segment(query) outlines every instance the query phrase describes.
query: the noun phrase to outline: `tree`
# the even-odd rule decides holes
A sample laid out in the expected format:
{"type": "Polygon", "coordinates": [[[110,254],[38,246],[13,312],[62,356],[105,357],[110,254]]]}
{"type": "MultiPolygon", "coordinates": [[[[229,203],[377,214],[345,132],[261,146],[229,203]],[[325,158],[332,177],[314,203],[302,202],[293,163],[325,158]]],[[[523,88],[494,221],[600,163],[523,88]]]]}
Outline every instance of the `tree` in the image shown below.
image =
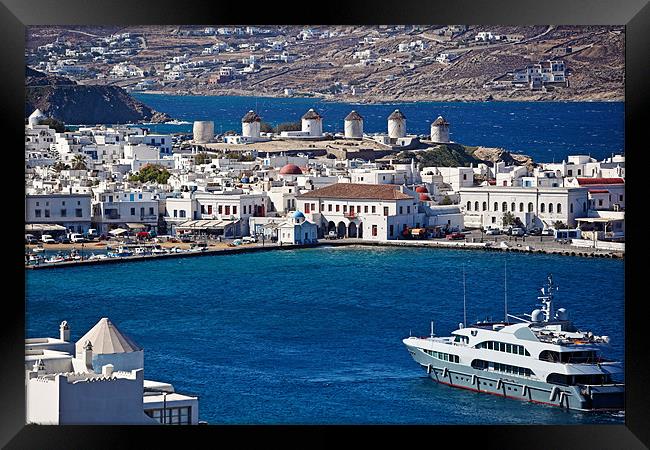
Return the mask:
{"type": "Polygon", "coordinates": [[[199,165],[204,164],[211,162],[211,157],[205,152],[201,152],[196,154],[195,159],[195,164],[199,165]]]}
{"type": "Polygon", "coordinates": [[[280,123],[275,129],[275,133],[278,134],[284,131],[298,131],[302,130],[302,127],[301,122],[283,122],[285,123],[280,123]]]}
{"type": "Polygon", "coordinates": [[[502,222],[504,227],[517,225],[516,224],[516,219],[514,215],[510,212],[505,212],[502,218],[502,222]]]}
{"type": "Polygon", "coordinates": [[[164,167],[159,165],[147,164],[140,169],[139,173],[133,175],[128,179],[131,181],[139,181],[143,183],[151,182],[155,182],[161,184],[166,184],[168,180],[171,175],[169,171],[164,167]]]}
{"type": "Polygon", "coordinates": [[[266,122],[262,121],[260,124],[260,131],[263,132],[268,133],[272,133],[273,131],[273,126],[270,124],[266,122]]]}
{"type": "Polygon", "coordinates": [[[65,131],[65,124],[61,121],[58,120],[54,118],[49,117],[44,119],[39,120],[38,124],[41,125],[47,125],[51,128],[55,130],[57,132],[61,133],[65,131]]]}
{"type": "Polygon", "coordinates": [[[86,159],[85,155],[80,154],[76,154],[72,160],[71,162],[72,164],[71,166],[73,170],[87,170],[87,168],[85,160],[86,159]]]}
{"type": "Polygon", "coordinates": [[[52,167],[56,172],[59,172],[63,170],[67,170],[71,167],[61,161],[57,161],[52,167]]]}
{"type": "Polygon", "coordinates": [[[560,221],[554,221],[553,224],[554,229],[559,230],[563,229],[567,229],[568,227],[564,222],[560,221]]]}
{"type": "Polygon", "coordinates": [[[450,205],[453,203],[448,195],[445,195],[442,200],[441,200],[439,204],[442,205],[450,205]]]}

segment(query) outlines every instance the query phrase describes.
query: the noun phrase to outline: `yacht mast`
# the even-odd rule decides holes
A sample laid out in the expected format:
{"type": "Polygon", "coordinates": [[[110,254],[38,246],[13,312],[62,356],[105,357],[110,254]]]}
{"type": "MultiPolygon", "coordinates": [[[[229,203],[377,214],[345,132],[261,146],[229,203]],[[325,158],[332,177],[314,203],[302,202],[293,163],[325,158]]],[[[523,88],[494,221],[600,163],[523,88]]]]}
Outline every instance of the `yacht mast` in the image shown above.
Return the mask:
{"type": "Polygon", "coordinates": [[[465,266],[463,263],[463,301],[464,315],[464,319],[463,326],[465,327],[467,326],[466,319],[466,289],[465,270],[465,266]]]}
{"type": "Polygon", "coordinates": [[[507,324],[508,318],[507,295],[507,259],[505,259],[504,264],[504,313],[505,311],[504,319],[507,324]]]}

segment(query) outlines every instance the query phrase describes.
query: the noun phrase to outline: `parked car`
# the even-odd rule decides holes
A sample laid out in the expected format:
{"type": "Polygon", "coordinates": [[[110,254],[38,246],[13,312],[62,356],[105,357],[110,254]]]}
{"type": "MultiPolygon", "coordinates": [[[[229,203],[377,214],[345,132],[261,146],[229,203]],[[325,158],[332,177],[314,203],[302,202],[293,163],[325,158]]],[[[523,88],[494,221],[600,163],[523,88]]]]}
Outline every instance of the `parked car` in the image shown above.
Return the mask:
{"type": "Polygon", "coordinates": [[[55,240],[51,235],[47,234],[43,234],[41,238],[41,240],[43,243],[47,243],[54,244],[57,242],[55,240]]]}
{"type": "Polygon", "coordinates": [[[338,235],[336,231],[329,231],[327,235],[326,234],[326,239],[338,239],[338,235]]]}
{"type": "Polygon", "coordinates": [[[500,235],[501,233],[501,231],[497,228],[490,228],[485,231],[486,236],[487,235],[500,235]]]}
{"type": "Polygon", "coordinates": [[[446,237],[447,240],[460,240],[465,239],[465,234],[458,232],[453,232],[455,233],[448,234],[446,237]]]}
{"type": "Polygon", "coordinates": [[[550,228],[545,228],[547,229],[542,230],[541,235],[546,236],[554,236],[554,229],[550,228]]]}
{"type": "Polygon", "coordinates": [[[526,233],[524,229],[522,228],[517,227],[511,229],[511,233],[509,233],[513,236],[524,236],[526,233]]]}
{"type": "Polygon", "coordinates": [[[70,236],[70,242],[75,243],[83,243],[87,242],[87,240],[82,234],[76,233],[72,233],[70,236]]]}
{"type": "Polygon", "coordinates": [[[254,236],[246,236],[242,238],[242,242],[246,244],[251,243],[255,243],[257,242],[257,238],[254,236]]]}
{"type": "Polygon", "coordinates": [[[535,227],[528,230],[527,233],[532,236],[539,236],[542,234],[542,230],[539,228],[535,227]]]}
{"type": "Polygon", "coordinates": [[[68,244],[72,242],[71,241],[68,237],[64,236],[61,236],[55,239],[58,243],[64,244],[68,244]]]}

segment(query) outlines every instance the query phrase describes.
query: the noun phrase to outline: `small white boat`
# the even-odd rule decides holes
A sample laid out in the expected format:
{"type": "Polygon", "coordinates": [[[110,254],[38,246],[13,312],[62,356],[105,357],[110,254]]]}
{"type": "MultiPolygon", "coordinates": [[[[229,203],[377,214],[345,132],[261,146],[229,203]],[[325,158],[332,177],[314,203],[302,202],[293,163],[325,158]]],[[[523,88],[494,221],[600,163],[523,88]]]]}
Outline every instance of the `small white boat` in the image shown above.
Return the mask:
{"type": "Polygon", "coordinates": [[[44,248],[42,247],[34,247],[32,250],[33,253],[40,253],[44,251],[44,248]]]}
{"type": "Polygon", "coordinates": [[[50,257],[51,258],[45,260],[45,262],[50,263],[56,263],[65,261],[65,258],[61,255],[57,255],[50,257]]]}

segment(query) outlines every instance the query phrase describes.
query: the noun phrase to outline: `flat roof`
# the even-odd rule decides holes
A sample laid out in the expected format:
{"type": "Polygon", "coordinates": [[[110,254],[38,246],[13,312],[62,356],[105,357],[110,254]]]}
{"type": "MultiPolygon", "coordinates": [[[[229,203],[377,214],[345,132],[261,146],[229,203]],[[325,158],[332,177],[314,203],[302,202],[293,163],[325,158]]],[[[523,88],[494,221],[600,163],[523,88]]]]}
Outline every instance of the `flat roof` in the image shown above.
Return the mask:
{"type": "Polygon", "coordinates": [[[66,230],[66,227],[62,226],[63,225],[52,224],[26,224],[25,226],[25,230],[28,231],[62,231],[66,230]]]}

